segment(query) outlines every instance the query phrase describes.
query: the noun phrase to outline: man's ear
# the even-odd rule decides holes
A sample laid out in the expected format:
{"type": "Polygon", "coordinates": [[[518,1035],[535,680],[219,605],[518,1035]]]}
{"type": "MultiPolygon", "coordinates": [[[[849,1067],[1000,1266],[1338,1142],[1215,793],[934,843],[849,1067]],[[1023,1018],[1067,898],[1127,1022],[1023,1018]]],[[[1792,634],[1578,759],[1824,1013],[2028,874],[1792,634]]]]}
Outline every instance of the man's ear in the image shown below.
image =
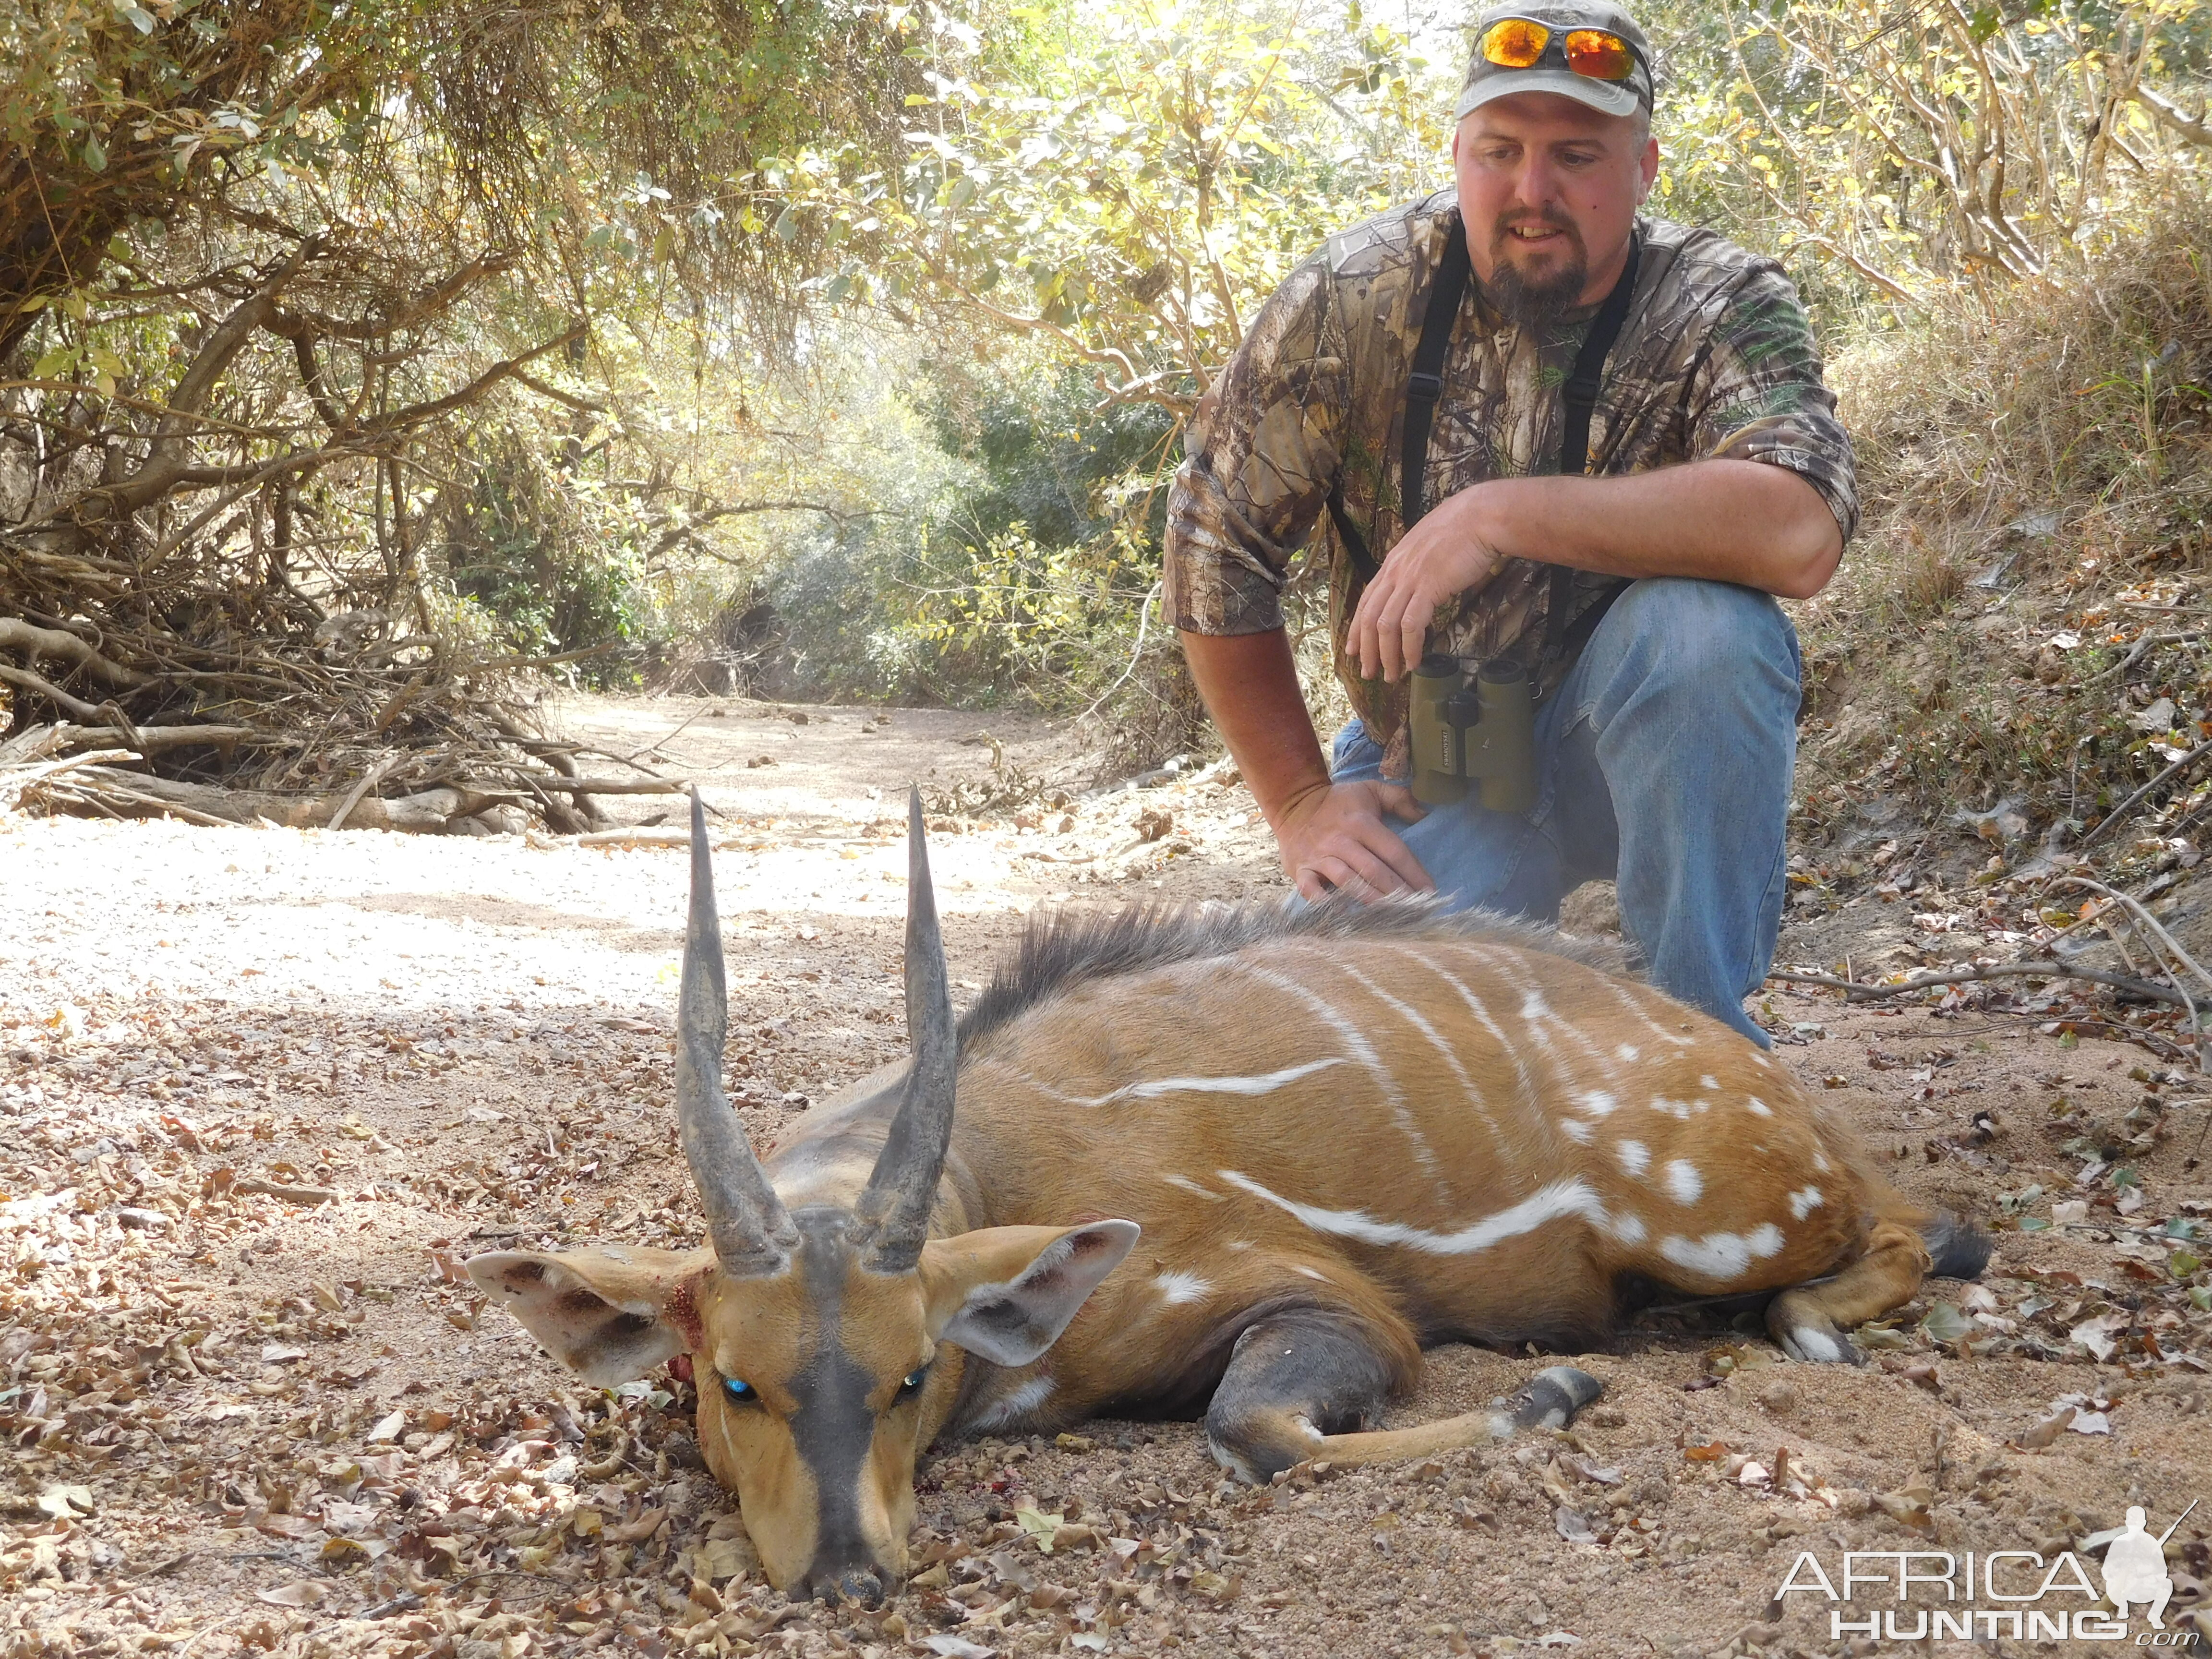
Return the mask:
{"type": "Polygon", "coordinates": [[[594,1386],[612,1387],[637,1378],[699,1341],[696,1281],[714,1266],[711,1250],[681,1252],[641,1248],[605,1247],[559,1255],[501,1251],[476,1255],[464,1264],[477,1285],[507,1308],[554,1357],[594,1386]]]}
{"type": "Polygon", "coordinates": [[[1012,1227],[981,1230],[925,1244],[920,1265],[933,1340],[951,1343],[998,1365],[1019,1366],[1035,1360],[1057,1340],[1089,1295],[1124,1259],[1139,1238],[1140,1228],[1127,1220],[1108,1219],[1066,1229],[1012,1227]]]}

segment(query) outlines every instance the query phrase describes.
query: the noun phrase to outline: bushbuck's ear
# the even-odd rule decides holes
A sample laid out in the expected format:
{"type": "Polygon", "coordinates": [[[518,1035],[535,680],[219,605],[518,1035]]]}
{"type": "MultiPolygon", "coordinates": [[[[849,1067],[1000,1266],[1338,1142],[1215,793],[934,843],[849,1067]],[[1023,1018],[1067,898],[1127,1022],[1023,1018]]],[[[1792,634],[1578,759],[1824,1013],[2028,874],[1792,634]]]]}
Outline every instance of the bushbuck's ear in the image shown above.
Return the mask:
{"type": "Polygon", "coordinates": [[[693,1345],[696,1340],[696,1282],[714,1262],[711,1250],[678,1252],[643,1248],[607,1247],[559,1255],[501,1251],[475,1255],[464,1264],[476,1285],[509,1311],[557,1358],[592,1385],[611,1387],[635,1379],[693,1345]]]}
{"type": "Polygon", "coordinates": [[[918,1267],[925,1285],[933,1339],[951,1343],[996,1364],[1018,1367],[1035,1360],[1055,1341],[1090,1294],[1128,1254],[1141,1231],[1133,1222],[1109,1218],[1067,1229],[1013,1227],[981,1230],[927,1243],[918,1267]]]}

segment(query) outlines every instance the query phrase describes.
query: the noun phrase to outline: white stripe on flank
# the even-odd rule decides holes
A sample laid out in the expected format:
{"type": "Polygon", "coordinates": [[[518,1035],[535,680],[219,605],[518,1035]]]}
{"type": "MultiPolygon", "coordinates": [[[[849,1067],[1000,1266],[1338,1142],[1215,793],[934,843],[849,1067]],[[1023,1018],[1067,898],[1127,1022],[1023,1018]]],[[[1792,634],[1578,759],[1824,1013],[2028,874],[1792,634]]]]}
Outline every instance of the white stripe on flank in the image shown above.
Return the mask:
{"type": "Polygon", "coordinates": [[[974,1063],[990,1066],[1061,1103],[1088,1108],[1105,1107],[1121,1101],[1146,1099],[1181,1093],[1222,1093],[1244,1097],[1260,1096],[1346,1061],[1343,1056],[1331,1056],[1262,1074],[1214,1078],[1180,1077],[1127,1085],[1097,1097],[1079,1097],[1064,1092],[1035,1077],[988,1056],[974,1063]]]}
{"type": "Polygon", "coordinates": [[[1768,1258],[1781,1251],[1784,1237],[1773,1224],[1763,1224],[1747,1234],[1714,1233],[1694,1241],[1678,1236],[1668,1236],[1660,1243],[1661,1255],[1675,1264],[1715,1279],[1737,1279],[1748,1271],[1753,1260],[1768,1258]]]}
{"type": "Polygon", "coordinates": [[[1449,1234],[1439,1234],[1399,1223],[1380,1220],[1360,1211],[1330,1210],[1279,1195],[1239,1171],[1218,1170],[1219,1179],[1279,1207],[1315,1231],[1370,1244],[1401,1246],[1434,1255],[1471,1255],[1532,1231],[1549,1222],[1575,1215],[1610,1233],[1617,1227],[1591,1189],[1577,1177],[1553,1182],[1520,1202],[1449,1234]]]}
{"type": "MultiPolygon", "coordinates": [[[[1542,1028],[1546,1025],[1555,1026],[1605,1079],[1611,1082],[1618,1078],[1618,1066],[1587,1037],[1577,1024],[1561,1018],[1534,988],[1524,990],[1521,1014],[1524,1024],[1547,1048],[1559,1053],[1559,1046],[1542,1028]]],[[[1498,953],[1495,947],[1468,946],[1481,961],[1498,953]]],[[[1570,1075],[1565,1080],[1572,1085],[1580,1079],[1570,1075]]]]}
{"type": "Polygon", "coordinates": [[[1441,1169],[1435,1154],[1407,1109],[1394,1075],[1364,1035],[1345,1016],[1314,990],[1285,975],[1260,968],[1243,959],[1232,959],[1233,965],[1260,982],[1276,988],[1305,1004],[1313,1013],[1338,1033],[1353,1060],[1365,1067],[1376,1081],[1399,1128],[1411,1144],[1415,1160],[1431,1180],[1441,1180],[1441,1169]]]}
{"type": "Polygon", "coordinates": [[[1224,1195],[1217,1193],[1189,1177],[1177,1174],[1169,1174],[1160,1177],[1163,1182],[1177,1188],[1212,1202],[1226,1202],[1224,1195]]]}
{"type": "Polygon", "coordinates": [[[1445,980],[1513,1063],[1518,1099],[1525,1115],[1534,1119],[1540,1116],[1538,1096],[1534,1081],[1517,1045],[1512,1042],[1491,1015],[1486,1006],[1464,983],[1427,955],[1416,952],[1415,959],[1445,980]]]}
{"type": "MultiPolygon", "coordinates": [[[[1504,1144],[1499,1127],[1474,1081],[1450,1046],[1426,1018],[1413,1006],[1382,989],[1364,974],[1346,963],[1335,963],[1343,973],[1413,1026],[1444,1060],[1475,1113],[1490,1129],[1493,1139],[1504,1144]]],[[[1449,1197],[1449,1184],[1443,1188],[1449,1197]]]]}
{"type": "Polygon", "coordinates": [[[1618,1000],[1662,1039],[1679,1048],[1694,1046],[1695,1037],[1668,1030],[1657,1021],[1645,1006],[1644,996],[1632,994],[1630,989],[1608,975],[1600,975],[1605,986],[1618,1000]]]}
{"type": "Polygon", "coordinates": [[[1147,1099],[1174,1093],[1221,1093],[1250,1097],[1267,1093],[1346,1061],[1341,1056],[1333,1056],[1257,1075],[1214,1078],[1180,1077],[1130,1085],[1093,1099],[1076,1103],[1093,1106],[1104,1106],[1124,1099],[1147,1099]]]}

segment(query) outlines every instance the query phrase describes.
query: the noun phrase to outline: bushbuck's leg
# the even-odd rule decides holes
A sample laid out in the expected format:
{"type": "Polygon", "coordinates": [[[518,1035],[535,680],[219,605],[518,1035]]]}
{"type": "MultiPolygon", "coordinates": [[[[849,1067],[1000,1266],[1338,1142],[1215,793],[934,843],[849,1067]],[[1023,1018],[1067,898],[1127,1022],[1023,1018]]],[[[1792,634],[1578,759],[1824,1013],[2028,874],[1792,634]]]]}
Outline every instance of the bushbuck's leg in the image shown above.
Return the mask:
{"type": "Polygon", "coordinates": [[[1244,1331],[1208,1409],[1206,1434],[1216,1460],[1243,1480],[1262,1484],[1296,1463],[1322,1457],[1340,1464],[1394,1462],[1462,1446],[1490,1444],[1518,1426],[1564,1425],[1601,1391],[1595,1378],[1567,1366],[1553,1367],[1539,1375],[1509,1412],[1471,1413],[1398,1431],[1366,1429],[1390,1391],[1391,1369],[1372,1336],[1349,1316],[1322,1310],[1302,1310],[1271,1317],[1244,1331]]]}
{"type": "Polygon", "coordinates": [[[1930,1254],[1918,1231],[1896,1221],[1880,1221],[1871,1229],[1864,1252],[1826,1283],[1785,1291],[1769,1303],[1765,1316],[1770,1334],[1792,1358],[1805,1361],[1863,1363],[1863,1356],[1842,1332],[1911,1300],[1931,1266],[1930,1254]]]}

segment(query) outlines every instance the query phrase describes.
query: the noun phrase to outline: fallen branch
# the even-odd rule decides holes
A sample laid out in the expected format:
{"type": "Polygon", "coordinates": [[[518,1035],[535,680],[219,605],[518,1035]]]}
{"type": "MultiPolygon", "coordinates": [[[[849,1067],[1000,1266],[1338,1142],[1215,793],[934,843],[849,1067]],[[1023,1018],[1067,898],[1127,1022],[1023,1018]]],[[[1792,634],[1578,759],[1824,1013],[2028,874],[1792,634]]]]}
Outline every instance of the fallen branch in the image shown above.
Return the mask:
{"type": "MultiPolygon", "coordinates": [[[[173,726],[136,726],[131,735],[132,746],[143,754],[193,745],[226,746],[259,740],[282,742],[288,739],[274,738],[253,727],[236,725],[209,725],[173,726]]],[[[55,727],[58,743],[64,747],[73,744],[112,742],[118,734],[112,726],[78,726],[64,722],[55,727]]]]}
{"type": "Polygon", "coordinates": [[[84,641],[64,630],[40,628],[15,618],[0,617],[0,648],[11,648],[22,652],[33,659],[42,655],[64,659],[111,686],[122,690],[148,684],[149,677],[112,662],[84,641]]]}
{"type": "MultiPolygon", "coordinates": [[[[84,805],[139,817],[172,815],[210,827],[252,826],[264,821],[282,828],[325,828],[345,803],[344,796],[284,794],[188,782],[90,766],[71,775],[64,787],[49,787],[56,806],[84,805]]],[[[455,820],[511,798],[505,795],[441,787],[391,799],[367,796],[352,805],[343,821],[353,829],[441,834],[455,820]]]]}
{"type": "Polygon", "coordinates": [[[532,780],[540,788],[573,794],[631,795],[683,793],[690,787],[690,780],[650,778],[624,779],[551,777],[532,775],[532,780]]]}
{"type": "Polygon", "coordinates": [[[1877,1000],[1932,988],[2014,977],[2066,978],[2092,981],[2174,1006],[2189,1006],[2189,999],[2184,994],[2147,981],[2054,960],[2000,964],[1917,975],[1905,981],[1876,984],[1826,975],[1785,970],[1771,970],[1767,978],[1789,982],[1812,984],[1845,990],[1848,1001],[1877,1000]]]}
{"type": "Polygon", "coordinates": [[[0,663],[0,681],[15,684],[44,697],[57,708],[76,720],[88,724],[100,722],[101,714],[98,706],[73,696],[31,671],[0,663]]]}
{"type": "Polygon", "coordinates": [[[287,1202],[317,1205],[335,1200],[341,1195],[334,1189],[277,1183],[255,1177],[234,1181],[228,1188],[232,1194],[272,1196],[287,1202]]]}
{"type": "Polygon", "coordinates": [[[2212,750],[2212,740],[2208,740],[2173,762],[2156,776],[2136,792],[2086,834],[2071,851],[2077,855],[2101,836],[2151,793],[2191,763],[2212,750]]]}
{"type": "Polygon", "coordinates": [[[0,772],[0,811],[9,810],[28,792],[52,777],[88,766],[97,766],[110,762],[131,762],[142,757],[129,750],[113,749],[91,751],[13,768],[0,772]]]}

